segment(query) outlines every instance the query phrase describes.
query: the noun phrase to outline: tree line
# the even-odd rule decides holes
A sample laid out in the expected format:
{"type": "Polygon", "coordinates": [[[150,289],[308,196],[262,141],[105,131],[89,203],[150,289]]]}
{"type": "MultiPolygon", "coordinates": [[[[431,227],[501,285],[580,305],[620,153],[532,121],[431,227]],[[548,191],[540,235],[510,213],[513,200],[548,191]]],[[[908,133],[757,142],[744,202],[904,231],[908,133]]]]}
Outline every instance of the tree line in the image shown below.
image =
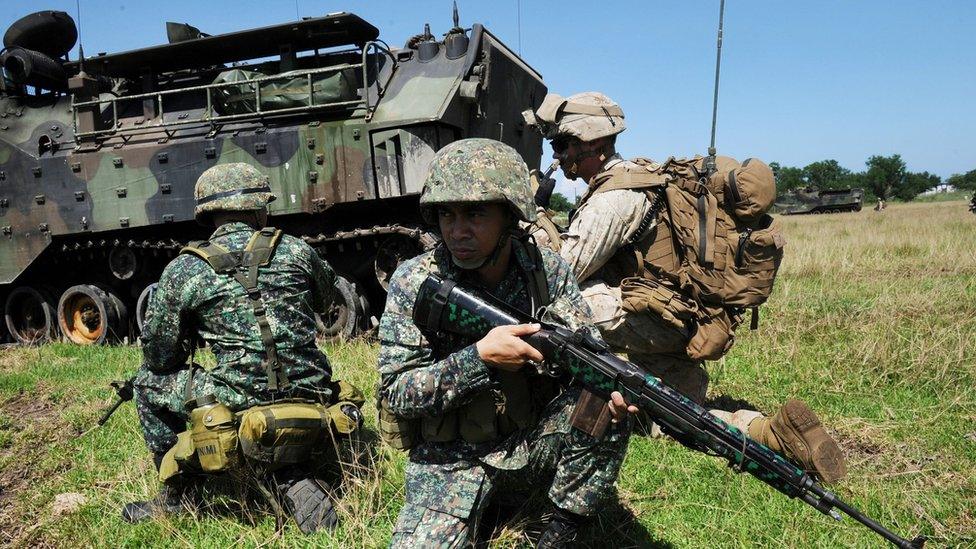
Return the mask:
{"type": "Polygon", "coordinates": [[[812,163],[802,168],[785,166],[775,162],[769,163],[776,177],[777,193],[781,194],[792,189],[810,187],[822,189],[861,188],[867,193],[883,200],[896,199],[910,201],[920,194],[944,183],[951,185],[960,190],[976,190],[976,168],[964,174],[954,174],[944,181],[940,176],[926,172],[910,172],[899,154],[889,156],[873,155],[866,162],[866,170],[859,172],[854,172],[840,165],[836,160],[824,160],[812,163]]]}
{"type": "MultiPolygon", "coordinates": [[[[976,191],[976,169],[962,174],[955,174],[943,180],[940,176],[926,172],[909,172],[903,159],[897,154],[889,156],[874,155],[867,159],[865,171],[855,172],[841,166],[833,159],[814,162],[802,168],[785,166],[775,162],[769,163],[775,175],[778,196],[795,188],[815,187],[821,189],[863,188],[869,198],[911,200],[920,194],[944,183],[952,186],[959,190],[976,191]]],[[[574,206],[572,201],[556,191],[552,196],[549,208],[556,211],[570,211],[574,206]]]]}

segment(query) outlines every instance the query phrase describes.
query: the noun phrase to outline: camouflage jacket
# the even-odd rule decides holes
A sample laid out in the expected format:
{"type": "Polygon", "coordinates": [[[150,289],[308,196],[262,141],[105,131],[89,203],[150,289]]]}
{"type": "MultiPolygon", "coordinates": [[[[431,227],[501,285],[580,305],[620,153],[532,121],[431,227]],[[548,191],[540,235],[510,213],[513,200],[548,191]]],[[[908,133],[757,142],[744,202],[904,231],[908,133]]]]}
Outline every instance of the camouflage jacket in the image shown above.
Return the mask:
{"type": "MultiPolygon", "coordinates": [[[[401,264],[391,280],[385,310],[379,325],[381,391],[380,398],[385,398],[391,411],[403,417],[412,418],[441,415],[470,401],[480,392],[497,388],[493,372],[479,356],[473,341],[466,341],[444,334],[422,332],[412,321],[412,311],[420,286],[430,273],[437,273],[471,287],[479,287],[472,277],[453,265],[446,247],[441,246],[401,264]]],[[[519,431],[502,440],[478,444],[457,441],[446,443],[424,442],[411,451],[411,460],[451,462],[461,459],[476,459],[498,468],[520,468],[527,452],[519,431]]],[[[545,319],[571,328],[588,327],[595,338],[600,336],[588,323],[589,312],[569,267],[557,254],[542,248],[542,260],[551,302],[545,313],[545,319]]],[[[514,247],[514,260],[505,276],[496,288],[486,290],[506,303],[526,311],[529,307],[529,293],[525,273],[531,263],[524,251],[514,247]]]]}
{"type": "MultiPolygon", "coordinates": [[[[145,326],[141,335],[145,365],[152,373],[163,374],[185,368],[191,352],[189,341],[196,335],[209,343],[218,363],[209,373],[215,385],[234,389],[249,402],[267,400],[267,376],[262,364],[263,346],[252,308],[242,286],[230,275],[219,275],[203,260],[193,255],[182,254],[165,267],[149,306],[145,326]]],[[[327,358],[315,345],[316,326],[314,312],[324,312],[335,297],[335,274],[329,265],[310,247],[298,238],[283,235],[269,265],[260,269],[258,280],[281,363],[290,381],[298,387],[315,390],[331,380],[331,367],[327,358]]],[[[254,231],[244,223],[229,223],[218,228],[209,239],[228,249],[243,249],[254,231]]]]}

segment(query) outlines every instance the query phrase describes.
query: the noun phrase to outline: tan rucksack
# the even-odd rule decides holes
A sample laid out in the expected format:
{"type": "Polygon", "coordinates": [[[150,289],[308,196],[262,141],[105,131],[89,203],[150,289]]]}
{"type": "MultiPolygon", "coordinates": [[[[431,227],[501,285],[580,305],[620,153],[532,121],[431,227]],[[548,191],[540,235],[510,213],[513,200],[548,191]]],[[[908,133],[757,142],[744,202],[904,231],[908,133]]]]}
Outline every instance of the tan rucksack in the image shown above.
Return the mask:
{"type": "MultiPolygon", "coordinates": [[[[642,159],[635,160],[657,184],[643,188],[652,202],[663,194],[664,199],[657,229],[635,244],[646,271],[621,283],[622,296],[632,304],[647,295],[647,288],[637,282],[637,278],[654,278],[663,286],[655,291],[660,295],[665,289],[691,297],[699,305],[693,325],[694,331],[687,349],[689,356],[697,360],[713,360],[721,357],[731,347],[735,328],[741,323],[743,309],[753,308],[753,326],[758,320],[756,308],[768,299],[782,258],[785,241],[779,227],[767,213],[775,198],[775,183],[772,172],[766,164],[756,159],[749,159],[741,164],[729,157],[716,157],[716,172],[708,177],[703,156],[690,159],[670,159],[659,166],[642,159]]],[[[684,310],[671,312],[677,319],[688,312],[684,310]]],[[[623,187],[620,183],[605,190],[623,187]]]]}

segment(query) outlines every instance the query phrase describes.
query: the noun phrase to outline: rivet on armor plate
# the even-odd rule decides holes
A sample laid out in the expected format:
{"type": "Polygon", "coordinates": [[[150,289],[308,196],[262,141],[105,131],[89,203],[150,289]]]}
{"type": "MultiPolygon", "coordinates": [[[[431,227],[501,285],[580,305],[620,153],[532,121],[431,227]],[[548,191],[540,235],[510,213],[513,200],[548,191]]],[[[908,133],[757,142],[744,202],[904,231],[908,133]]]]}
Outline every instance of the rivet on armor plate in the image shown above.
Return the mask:
{"type": "Polygon", "coordinates": [[[125,187],[118,187],[120,188],[116,188],[116,193],[118,198],[125,198],[127,195],[127,188],[125,187]]]}
{"type": "Polygon", "coordinates": [[[306,140],[306,144],[309,149],[313,149],[315,146],[315,138],[307,138],[306,140]]]}
{"type": "Polygon", "coordinates": [[[0,199],[0,207],[5,208],[9,206],[9,199],[5,198],[1,198],[3,199],[0,199]]]}
{"type": "Polygon", "coordinates": [[[321,165],[325,164],[324,163],[324,154],[316,154],[315,159],[316,164],[321,165]]]}
{"type": "Polygon", "coordinates": [[[81,170],[81,163],[79,162],[73,162],[75,163],[71,163],[71,170],[74,172],[80,172],[81,170]]]}
{"type": "Polygon", "coordinates": [[[215,158],[216,155],[214,147],[208,147],[204,149],[204,151],[206,158],[215,158]]]}
{"type": "Polygon", "coordinates": [[[355,129],[352,131],[352,135],[355,140],[359,140],[361,136],[361,132],[359,129],[355,129]]]}
{"type": "Polygon", "coordinates": [[[80,202],[84,201],[85,195],[84,191],[76,191],[74,194],[75,199],[80,202]]]}
{"type": "Polygon", "coordinates": [[[42,232],[47,232],[49,227],[47,223],[40,223],[38,226],[39,231],[42,232]]]}
{"type": "Polygon", "coordinates": [[[4,235],[11,235],[12,233],[12,227],[8,225],[9,226],[4,226],[2,229],[4,235]]]}
{"type": "Polygon", "coordinates": [[[130,221],[129,217],[121,217],[119,218],[120,226],[123,227],[128,227],[130,222],[130,221]]]}
{"type": "Polygon", "coordinates": [[[117,157],[113,158],[113,165],[117,168],[119,168],[123,166],[123,159],[120,157],[117,157]]]}
{"type": "Polygon", "coordinates": [[[157,155],[157,159],[159,163],[164,163],[168,162],[168,153],[162,152],[164,153],[158,153],[157,155]]]}
{"type": "Polygon", "coordinates": [[[267,143],[262,142],[260,143],[256,143],[255,146],[255,152],[258,153],[265,153],[267,150],[267,143]]]}
{"type": "Polygon", "coordinates": [[[36,195],[34,198],[35,202],[39,205],[45,204],[46,200],[46,199],[45,195],[41,194],[42,195],[36,195]]]}
{"type": "Polygon", "coordinates": [[[161,184],[160,187],[160,192],[163,194],[170,194],[172,190],[172,188],[171,184],[161,184]]]}
{"type": "Polygon", "coordinates": [[[42,173],[42,171],[41,167],[37,166],[32,168],[32,172],[35,177],[40,177],[42,173]]]}
{"type": "Polygon", "coordinates": [[[308,178],[310,183],[316,183],[318,179],[318,172],[314,171],[309,171],[308,174],[308,178]]]}
{"type": "Polygon", "coordinates": [[[163,222],[166,223],[170,223],[174,222],[174,214],[164,214],[162,217],[163,222]]]}

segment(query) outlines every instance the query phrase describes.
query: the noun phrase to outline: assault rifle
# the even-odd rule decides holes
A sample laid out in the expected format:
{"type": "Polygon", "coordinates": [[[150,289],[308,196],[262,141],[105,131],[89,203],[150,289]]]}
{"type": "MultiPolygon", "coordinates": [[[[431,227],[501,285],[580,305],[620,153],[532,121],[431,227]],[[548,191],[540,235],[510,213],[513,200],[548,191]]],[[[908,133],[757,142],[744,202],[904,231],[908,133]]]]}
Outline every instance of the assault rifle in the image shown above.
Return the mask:
{"type": "Polygon", "coordinates": [[[529,323],[542,324],[539,332],[522,338],[541,353],[546,360],[539,373],[554,376],[568,376],[595,394],[608,400],[612,391],[620,391],[628,401],[648,413],[664,432],[688,448],[726,459],[735,471],[749,473],[791,498],[799,498],[819,511],[837,520],[841,519],[838,509],[900,548],[922,548],[925,540],[923,535],[910,540],[898,536],[818,484],[806,472],[790,463],[769,448],[755,441],[649,374],[644,373],[635,365],[614,355],[605,344],[584,331],[575,332],[560,326],[546,323],[513,308],[488,295],[481,295],[432,274],[422,284],[414,308],[413,321],[423,329],[479,338],[496,326],[529,323]]]}

